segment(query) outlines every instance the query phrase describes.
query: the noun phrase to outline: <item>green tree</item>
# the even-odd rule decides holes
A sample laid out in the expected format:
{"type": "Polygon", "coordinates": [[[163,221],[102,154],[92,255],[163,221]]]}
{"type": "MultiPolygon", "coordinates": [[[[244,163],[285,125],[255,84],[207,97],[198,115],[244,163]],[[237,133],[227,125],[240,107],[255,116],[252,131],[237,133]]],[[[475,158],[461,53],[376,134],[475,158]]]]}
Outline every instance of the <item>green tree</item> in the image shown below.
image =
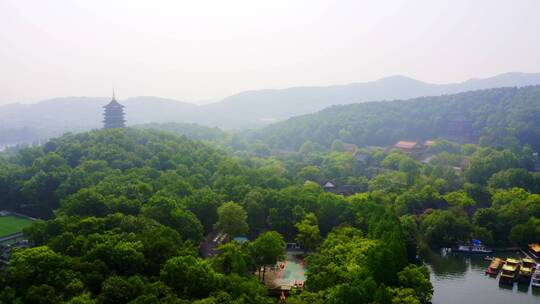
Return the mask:
{"type": "Polygon", "coordinates": [[[399,163],[399,170],[406,173],[407,175],[407,183],[410,187],[411,186],[413,185],[420,174],[420,165],[416,162],[413,160],[409,158],[402,158],[399,163]]]}
{"type": "Polygon", "coordinates": [[[414,215],[405,215],[400,217],[400,222],[402,230],[407,251],[407,255],[410,262],[416,259],[418,242],[417,239],[419,236],[419,232],[418,225],[416,219],[414,215]]]}
{"type": "Polygon", "coordinates": [[[392,304],[422,304],[421,302],[416,295],[415,290],[411,288],[393,288],[391,290],[393,298],[392,299],[392,304]]]}
{"type": "Polygon", "coordinates": [[[314,152],[317,150],[316,146],[313,142],[308,140],[301,145],[298,151],[299,151],[300,154],[306,155],[314,152]]]}
{"type": "Polygon", "coordinates": [[[457,215],[450,211],[437,210],[426,217],[422,222],[422,230],[428,241],[431,244],[450,247],[455,245],[458,243],[466,241],[469,239],[472,227],[467,218],[457,215]]]}
{"type": "Polygon", "coordinates": [[[227,202],[218,208],[218,221],[215,226],[215,228],[220,230],[232,237],[237,236],[244,235],[248,232],[249,228],[246,221],[247,217],[247,213],[246,212],[241,205],[233,202],[227,202]]]}
{"type": "Polygon", "coordinates": [[[476,202],[473,199],[469,197],[465,191],[457,191],[455,192],[451,192],[444,195],[444,199],[447,201],[450,206],[454,206],[459,207],[465,209],[476,206],[476,202]]]}
{"type": "Polygon", "coordinates": [[[424,266],[420,266],[410,265],[405,267],[402,271],[398,273],[399,285],[405,288],[410,288],[414,290],[416,295],[422,303],[430,303],[433,293],[433,287],[429,279],[429,270],[424,266]]]}
{"type": "Polygon", "coordinates": [[[188,209],[189,210],[194,213],[201,222],[203,224],[205,233],[209,233],[218,219],[217,210],[221,202],[221,200],[219,196],[209,188],[202,188],[204,189],[195,190],[192,195],[185,199],[185,203],[188,209]]]}
{"type": "Polygon", "coordinates": [[[38,286],[43,284],[49,286],[54,289],[61,290],[73,279],[77,277],[77,273],[71,270],[69,266],[70,262],[69,258],[61,255],[53,251],[47,246],[40,246],[22,250],[15,250],[10,258],[10,263],[7,269],[7,280],[19,291],[27,290],[34,285],[38,286]]]}
{"type": "Polygon", "coordinates": [[[148,203],[140,210],[142,214],[147,217],[155,220],[162,224],[176,229],[184,239],[189,239],[198,242],[202,239],[203,229],[202,225],[196,216],[191,211],[181,208],[178,202],[169,198],[158,195],[152,197],[148,203]]]}
{"type": "Polygon", "coordinates": [[[295,225],[298,231],[296,238],[297,242],[303,247],[306,253],[311,250],[315,250],[320,243],[321,239],[320,231],[318,225],[318,221],[314,213],[308,213],[301,222],[295,225]]]}
{"type": "Polygon", "coordinates": [[[59,198],[56,193],[56,191],[63,181],[67,179],[71,171],[65,159],[55,153],[48,153],[48,154],[35,160],[30,170],[33,176],[22,181],[22,188],[20,188],[21,194],[27,204],[32,205],[32,212],[43,214],[47,216],[51,216],[52,211],[58,207],[59,203],[59,198]]]}
{"type": "Polygon", "coordinates": [[[34,285],[29,287],[25,294],[24,298],[24,302],[32,304],[47,303],[61,303],[62,296],[51,286],[44,284],[41,285],[34,285]]]}
{"type": "Polygon", "coordinates": [[[92,299],[91,294],[87,292],[85,293],[83,293],[72,298],[68,301],[65,303],[70,304],[95,304],[97,303],[96,300],[92,299]]]}
{"type": "Polygon", "coordinates": [[[306,166],[301,169],[297,175],[296,179],[302,182],[308,181],[321,182],[323,178],[323,174],[321,170],[318,167],[314,166],[306,166]]]}
{"type": "Polygon", "coordinates": [[[260,191],[256,190],[251,190],[245,197],[243,201],[243,205],[246,211],[247,215],[247,223],[251,230],[256,232],[260,231],[264,228],[266,217],[266,212],[265,207],[263,204],[263,195],[260,191]]]}
{"type": "MultiPolygon", "coordinates": [[[[283,237],[279,233],[274,231],[270,231],[262,234],[258,236],[256,240],[252,244],[252,255],[256,265],[259,270],[261,266],[263,267],[262,280],[264,281],[267,266],[276,264],[279,258],[284,255],[285,251],[285,243],[283,237]]],[[[259,273],[260,276],[260,270],[259,273]]]]}
{"type": "Polygon", "coordinates": [[[333,141],[331,147],[332,151],[340,152],[344,152],[345,150],[345,146],[342,140],[337,139],[333,141]]]}
{"type": "Polygon", "coordinates": [[[196,298],[203,298],[208,296],[213,290],[218,288],[218,284],[219,278],[212,268],[207,262],[191,256],[181,256],[169,259],[165,264],[161,272],[160,277],[162,281],[175,290],[178,294],[196,298]]]}
{"type": "Polygon", "coordinates": [[[219,254],[212,259],[213,264],[217,266],[217,269],[226,274],[230,274],[232,273],[243,276],[247,275],[249,257],[247,252],[236,242],[229,242],[224,244],[219,247],[219,254]]]}
{"type": "Polygon", "coordinates": [[[94,189],[85,188],[70,196],[63,201],[61,207],[61,211],[65,212],[67,215],[74,216],[93,216],[100,217],[105,216],[108,212],[108,208],[105,202],[105,198],[99,193],[94,189]]]}
{"type": "Polygon", "coordinates": [[[532,192],[540,190],[540,185],[535,183],[535,179],[533,174],[522,168],[512,168],[507,170],[498,172],[494,174],[489,178],[488,183],[488,187],[495,189],[510,189],[514,187],[522,188],[532,192]]]}
{"type": "Polygon", "coordinates": [[[117,241],[110,237],[108,240],[102,243],[98,244],[88,252],[88,257],[94,259],[102,261],[111,269],[122,275],[126,275],[135,274],[141,271],[144,267],[145,260],[142,251],[142,243],[139,241],[135,242],[121,241],[117,241]]]}
{"type": "Polygon", "coordinates": [[[111,276],[104,281],[101,292],[98,298],[100,303],[108,304],[121,303],[127,303],[139,296],[143,292],[144,284],[140,277],[135,276],[127,278],[118,276],[111,276]]]}
{"type": "Polygon", "coordinates": [[[509,240],[517,244],[524,246],[528,244],[533,243],[540,242],[540,219],[534,218],[536,217],[532,217],[525,223],[516,225],[512,229],[509,236],[509,240]]]}
{"type": "Polygon", "coordinates": [[[323,235],[327,234],[332,228],[341,224],[345,223],[350,214],[348,212],[348,205],[345,199],[341,196],[336,195],[329,193],[322,193],[318,198],[317,202],[318,208],[317,213],[316,213],[320,229],[323,235]]]}

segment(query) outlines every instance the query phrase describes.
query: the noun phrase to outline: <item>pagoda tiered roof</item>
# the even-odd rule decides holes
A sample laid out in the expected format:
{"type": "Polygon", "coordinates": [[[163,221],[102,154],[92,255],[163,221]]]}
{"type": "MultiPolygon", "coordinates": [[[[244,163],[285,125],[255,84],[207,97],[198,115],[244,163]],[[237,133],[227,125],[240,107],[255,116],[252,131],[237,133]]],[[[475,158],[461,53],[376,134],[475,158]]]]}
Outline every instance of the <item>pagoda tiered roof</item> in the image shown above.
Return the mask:
{"type": "Polygon", "coordinates": [[[113,98],[108,104],[103,107],[105,109],[104,114],[103,124],[105,129],[112,128],[121,128],[125,127],[124,111],[123,110],[124,106],[119,103],[115,98],[113,93],[113,98]]]}

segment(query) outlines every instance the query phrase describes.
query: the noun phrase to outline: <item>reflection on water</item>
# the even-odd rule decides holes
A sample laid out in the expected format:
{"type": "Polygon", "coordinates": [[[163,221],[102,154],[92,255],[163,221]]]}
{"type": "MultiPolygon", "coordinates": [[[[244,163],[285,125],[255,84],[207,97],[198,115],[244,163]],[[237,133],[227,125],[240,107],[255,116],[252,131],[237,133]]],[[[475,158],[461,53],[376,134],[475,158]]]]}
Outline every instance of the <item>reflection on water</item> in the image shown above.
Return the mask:
{"type": "MultiPolygon", "coordinates": [[[[513,286],[501,285],[499,283],[498,277],[496,278],[485,275],[485,271],[491,261],[484,260],[484,255],[470,255],[447,253],[443,252],[437,253],[429,251],[422,254],[424,261],[429,268],[431,273],[431,280],[434,287],[433,304],[468,303],[485,303],[494,304],[513,303],[536,304],[540,303],[540,290],[536,288],[532,288],[526,284],[514,284],[513,286]]],[[[502,258],[511,257],[519,257],[519,253],[497,253],[497,256],[502,258]]]]}
{"type": "Polygon", "coordinates": [[[439,277],[451,277],[456,278],[464,276],[468,267],[466,259],[449,258],[448,254],[444,252],[440,254],[430,251],[428,251],[424,256],[424,261],[430,265],[434,274],[439,277]]]}

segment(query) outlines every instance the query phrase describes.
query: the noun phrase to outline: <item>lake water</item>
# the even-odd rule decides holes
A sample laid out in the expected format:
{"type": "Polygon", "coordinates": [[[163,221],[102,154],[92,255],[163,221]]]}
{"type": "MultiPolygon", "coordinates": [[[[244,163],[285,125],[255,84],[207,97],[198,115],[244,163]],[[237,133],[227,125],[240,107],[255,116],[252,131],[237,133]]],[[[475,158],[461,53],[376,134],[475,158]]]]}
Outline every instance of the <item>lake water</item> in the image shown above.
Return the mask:
{"type": "MultiPolygon", "coordinates": [[[[499,279],[485,275],[485,271],[490,262],[483,259],[483,256],[478,255],[448,254],[442,254],[430,252],[424,254],[424,261],[430,270],[431,274],[431,281],[434,287],[433,304],[452,304],[457,303],[461,304],[472,303],[501,304],[505,303],[536,304],[540,304],[540,289],[515,283],[512,287],[499,285],[499,279]]],[[[495,255],[502,258],[511,257],[518,257],[518,253],[497,254],[495,255]]]]}

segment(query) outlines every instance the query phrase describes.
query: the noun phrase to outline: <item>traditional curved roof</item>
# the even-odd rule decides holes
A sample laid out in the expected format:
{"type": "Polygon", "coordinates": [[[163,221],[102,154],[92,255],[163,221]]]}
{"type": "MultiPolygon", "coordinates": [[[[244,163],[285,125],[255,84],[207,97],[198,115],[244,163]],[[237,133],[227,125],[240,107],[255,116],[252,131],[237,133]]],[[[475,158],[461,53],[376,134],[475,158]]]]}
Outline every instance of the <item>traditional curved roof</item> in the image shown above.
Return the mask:
{"type": "Polygon", "coordinates": [[[103,107],[106,108],[124,108],[124,106],[119,103],[114,97],[108,104],[103,107]]]}

